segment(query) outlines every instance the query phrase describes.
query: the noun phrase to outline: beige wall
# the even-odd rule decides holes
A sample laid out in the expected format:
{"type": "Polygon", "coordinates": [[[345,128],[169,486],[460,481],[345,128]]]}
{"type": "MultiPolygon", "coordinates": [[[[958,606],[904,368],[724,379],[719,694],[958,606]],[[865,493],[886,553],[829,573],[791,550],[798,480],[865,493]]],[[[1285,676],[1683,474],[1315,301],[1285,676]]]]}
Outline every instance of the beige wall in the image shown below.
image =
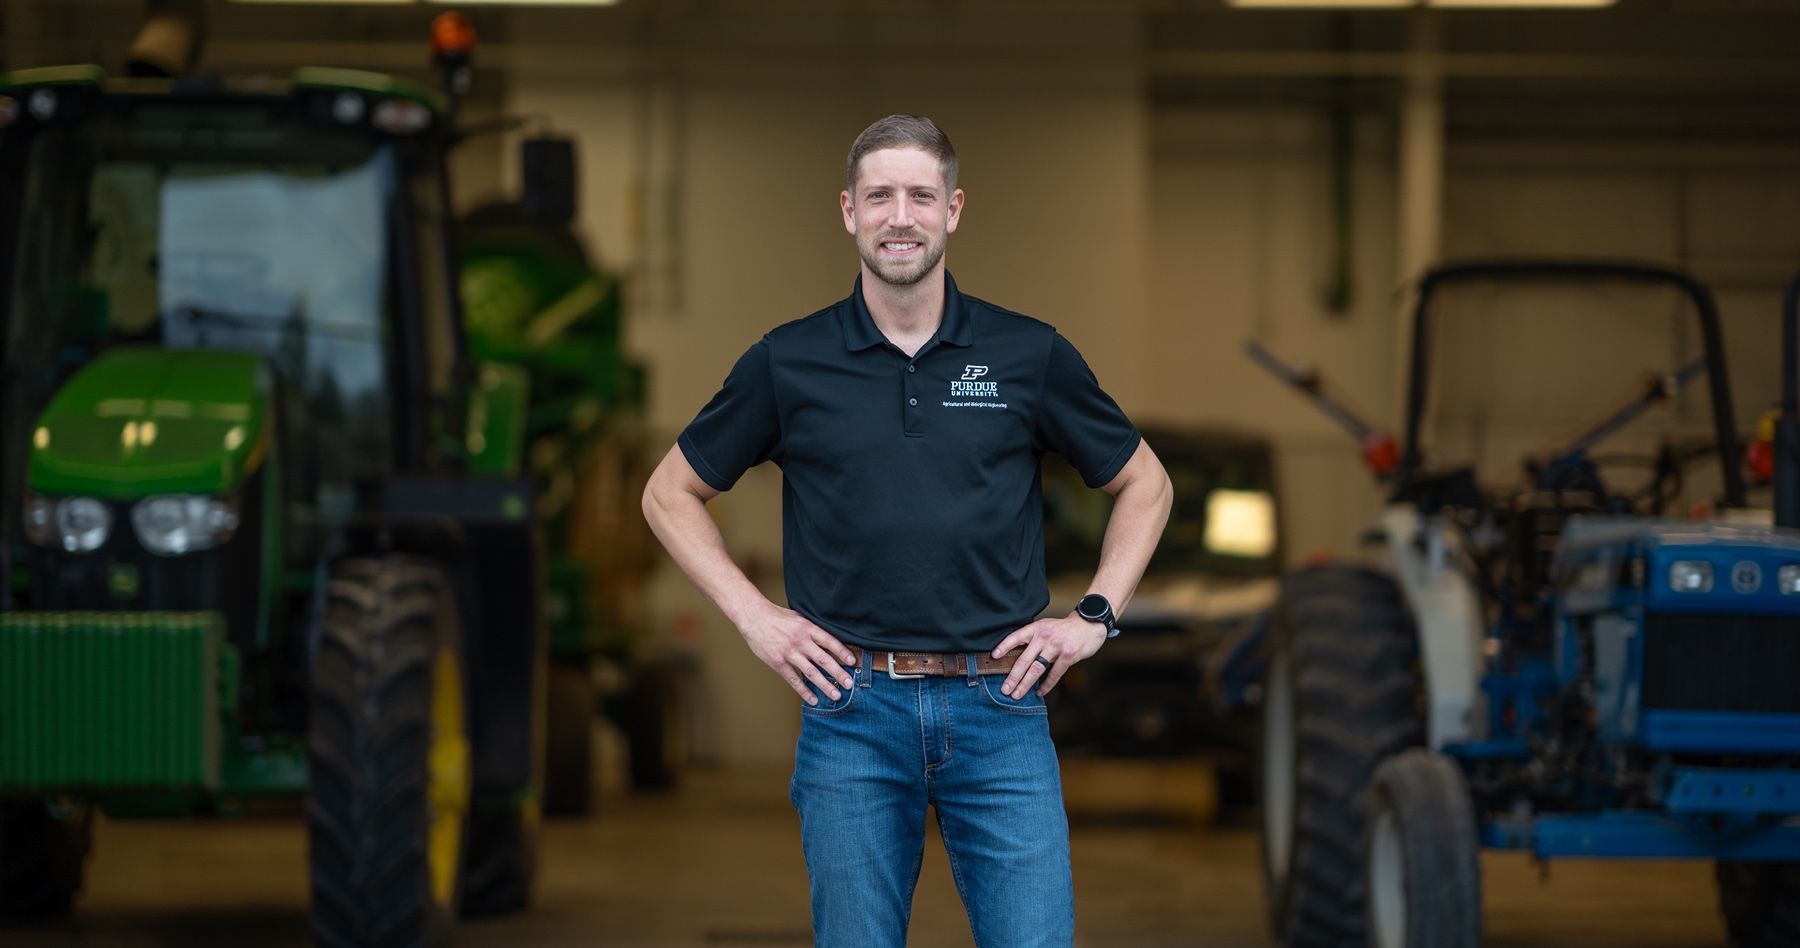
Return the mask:
{"type": "MultiPolygon", "coordinates": [[[[895,110],[933,114],[958,141],[969,210],[950,246],[949,263],[966,290],[1057,324],[1087,356],[1103,382],[1140,422],[1219,424],[1268,434],[1277,444],[1289,556],[1349,555],[1381,496],[1345,435],[1242,356],[1242,341],[1255,336],[1292,361],[1318,365],[1378,422],[1400,424],[1403,289],[1394,271],[1394,126],[1379,113],[1358,120],[1353,160],[1355,297],[1348,313],[1329,313],[1322,302],[1332,255],[1329,151],[1323,110],[1275,105],[1150,108],[1136,65],[1107,33],[1108,52],[1060,69],[1027,55],[1002,68],[938,67],[891,90],[868,62],[676,56],[664,69],[597,71],[567,64],[515,70],[509,89],[512,112],[542,112],[581,141],[584,181],[581,228],[609,265],[633,274],[629,345],[651,368],[650,419],[666,443],[711,395],[737,356],[767,329],[840,299],[856,273],[854,251],[835,210],[845,148],[866,121],[895,110]]],[[[1788,263],[1800,257],[1800,192],[1792,149],[1770,145],[1700,151],[1674,142],[1572,147],[1565,142],[1471,144],[1452,141],[1446,184],[1446,253],[1574,253],[1687,261],[1719,284],[1743,424],[1774,394],[1774,298],[1788,263]]],[[[1504,400],[1593,365],[1596,404],[1499,419],[1479,450],[1500,481],[1524,450],[1576,423],[1640,369],[1672,369],[1693,345],[1666,302],[1622,300],[1611,317],[1560,319],[1550,304],[1488,313],[1508,345],[1466,348],[1441,368],[1504,400]],[[1550,356],[1537,376],[1522,367],[1538,351],[1550,356]]],[[[659,572],[654,597],[663,627],[685,614],[698,623],[703,685],[696,709],[696,751],[709,760],[786,760],[798,725],[794,699],[672,567],[659,572]]],[[[780,476],[765,466],[712,505],[734,555],[779,600],[780,476]]],[[[1703,423],[1704,403],[1688,400],[1668,431],[1703,423]]]]}
{"type": "Polygon", "coordinates": [[[1148,363],[1155,396],[1145,415],[1169,422],[1218,424],[1266,434],[1277,444],[1283,523],[1290,557],[1354,551],[1354,538],[1378,504],[1379,494],[1359,463],[1355,444],[1309,405],[1244,357],[1241,344],[1254,336],[1289,362],[1318,365],[1373,419],[1395,416],[1392,172],[1379,126],[1359,129],[1353,176],[1356,199],[1353,304],[1346,314],[1329,313],[1323,302],[1332,259],[1328,153],[1324,117],[1289,109],[1206,108],[1163,111],[1156,116],[1152,170],[1152,354],[1148,363]]]}

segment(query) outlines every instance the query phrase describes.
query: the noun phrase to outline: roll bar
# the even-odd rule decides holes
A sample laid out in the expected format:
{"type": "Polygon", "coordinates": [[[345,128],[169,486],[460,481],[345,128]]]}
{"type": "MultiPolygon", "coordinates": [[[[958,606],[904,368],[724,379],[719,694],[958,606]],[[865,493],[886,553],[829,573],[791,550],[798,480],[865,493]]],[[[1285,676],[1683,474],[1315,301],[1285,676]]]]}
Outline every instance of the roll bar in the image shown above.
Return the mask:
{"type": "MultiPolygon", "coordinates": [[[[1718,312],[1710,289],[1683,270],[1652,262],[1539,258],[1501,258],[1452,263],[1432,268],[1420,279],[1415,307],[1404,443],[1397,481],[1397,493],[1404,494],[1421,471],[1420,433],[1427,394],[1431,304],[1438,290],[1450,285],[1484,281],[1548,283],[1606,281],[1671,285],[1690,298],[1699,317],[1718,448],[1724,479],[1724,506],[1742,507],[1745,503],[1745,489],[1718,312]]],[[[1789,284],[1788,326],[1792,327],[1796,284],[1789,284]]],[[[1791,361],[1794,352],[1791,340],[1785,353],[1791,361]]],[[[1786,378],[1791,384],[1795,373],[1788,371],[1786,378]]]]}

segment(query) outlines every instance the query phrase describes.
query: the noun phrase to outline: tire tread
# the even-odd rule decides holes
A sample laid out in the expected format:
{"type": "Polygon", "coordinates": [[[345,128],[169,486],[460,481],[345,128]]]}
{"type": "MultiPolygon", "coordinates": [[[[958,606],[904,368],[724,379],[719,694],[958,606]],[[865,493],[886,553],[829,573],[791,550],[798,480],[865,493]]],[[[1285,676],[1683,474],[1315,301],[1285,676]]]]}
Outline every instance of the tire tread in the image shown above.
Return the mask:
{"type": "Polygon", "coordinates": [[[1351,948],[1364,944],[1366,887],[1362,851],[1369,783],[1378,764],[1389,755],[1421,743],[1424,735],[1416,638],[1399,591],[1391,579],[1368,569],[1333,565],[1302,570],[1284,577],[1275,626],[1276,648],[1287,648],[1294,685],[1296,809],[1287,880],[1269,885],[1271,916],[1278,942],[1296,948],[1351,948]]]}
{"type": "Polygon", "coordinates": [[[344,561],[337,566],[328,589],[313,680],[309,753],[312,776],[308,808],[313,937],[320,948],[410,948],[448,944],[450,914],[435,905],[430,892],[426,841],[429,815],[426,757],[430,742],[433,663],[442,637],[455,634],[444,617],[454,601],[442,572],[424,561],[394,556],[344,561]]]}

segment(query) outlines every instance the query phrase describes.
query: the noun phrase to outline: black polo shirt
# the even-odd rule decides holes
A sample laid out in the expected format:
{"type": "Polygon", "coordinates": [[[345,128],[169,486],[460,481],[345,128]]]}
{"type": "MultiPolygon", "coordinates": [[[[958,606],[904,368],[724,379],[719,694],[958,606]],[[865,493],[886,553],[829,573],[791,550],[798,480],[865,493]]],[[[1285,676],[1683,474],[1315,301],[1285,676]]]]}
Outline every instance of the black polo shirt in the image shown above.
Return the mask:
{"type": "Polygon", "coordinates": [[[1093,488],[1113,480],[1135,451],[1140,436],[1070,343],[1045,323],[961,294],[947,274],[945,311],[938,333],[910,359],[879,332],[864,301],[860,279],[849,299],[769,332],[739,359],[721,389],[680,436],[679,446],[698,475],[716,490],[729,490],[748,468],[773,460],[783,471],[783,559],[789,606],[847,643],[881,650],[988,651],[1047,606],[1039,461],[1047,451],[1062,454],[1093,488]]]}

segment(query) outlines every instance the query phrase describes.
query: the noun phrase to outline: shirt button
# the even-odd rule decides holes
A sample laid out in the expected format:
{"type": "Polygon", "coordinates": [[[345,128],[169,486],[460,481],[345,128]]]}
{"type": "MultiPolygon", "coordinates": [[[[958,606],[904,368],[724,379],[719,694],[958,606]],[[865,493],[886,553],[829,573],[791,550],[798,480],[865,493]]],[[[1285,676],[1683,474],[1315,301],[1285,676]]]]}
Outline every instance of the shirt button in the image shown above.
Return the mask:
{"type": "Polygon", "coordinates": [[[916,366],[912,365],[908,365],[908,373],[914,373],[916,370],[916,366]]]}
{"type": "Polygon", "coordinates": [[[909,398],[908,402],[909,406],[914,406],[915,408],[918,402],[916,398],[909,398]]]}

